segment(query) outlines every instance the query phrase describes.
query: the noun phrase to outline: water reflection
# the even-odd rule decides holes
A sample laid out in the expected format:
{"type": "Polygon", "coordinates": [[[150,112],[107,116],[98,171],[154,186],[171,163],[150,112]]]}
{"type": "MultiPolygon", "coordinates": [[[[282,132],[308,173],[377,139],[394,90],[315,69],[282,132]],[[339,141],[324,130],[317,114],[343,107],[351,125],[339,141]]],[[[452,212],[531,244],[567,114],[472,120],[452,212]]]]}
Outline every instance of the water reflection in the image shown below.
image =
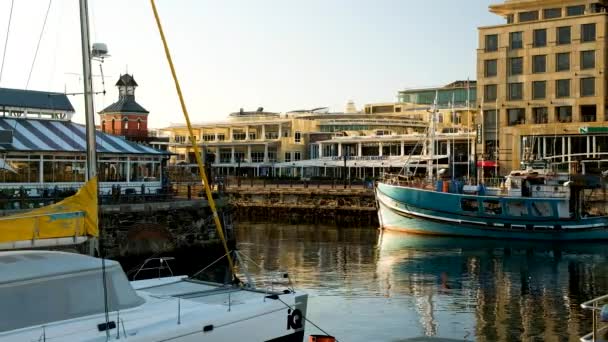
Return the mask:
{"type": "MultiPolygon", "coordinates": [[[[387,232],[381,234],[375,229],[351,229],[317,226],[280,226],[242,224],[238,230],[239,249],[257,261],[264,271],[289,271],[299,287],[308,289],[312,296],[312,317],[324,322],[324,326],[348,341],[390,340],[423,335],[473,339],[481,341],[575,341],[590,328],[589,314],[580,309],[580,303],[601,294],[608,293],[608,252],[602,244],[551,244],[472,239],[426,237],[387,232]]],[[[264,272],[252,269],[259,281],[270,281],[262,276],[264,272]]]]}

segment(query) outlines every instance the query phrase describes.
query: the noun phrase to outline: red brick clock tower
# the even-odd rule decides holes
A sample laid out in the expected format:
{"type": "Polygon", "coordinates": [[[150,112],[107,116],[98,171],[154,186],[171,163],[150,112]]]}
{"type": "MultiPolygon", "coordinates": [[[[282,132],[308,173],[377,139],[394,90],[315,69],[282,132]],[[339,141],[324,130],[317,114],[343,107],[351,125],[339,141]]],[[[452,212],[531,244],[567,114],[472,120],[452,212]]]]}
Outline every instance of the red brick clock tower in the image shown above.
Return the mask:
{"type": "Polygon", "coordinates": [[[132,75],[126,74],[121,75],[116,85],[119,90],[119,97],[118,101],[108,106],[99,113],[101,120],[101,130],[106,133],[122,136],[129,140],[139,142],[146,142],[148,137],[147,122],[149,112],[135,101],[135,89],[138,85],[135,81],[132,75]]]}

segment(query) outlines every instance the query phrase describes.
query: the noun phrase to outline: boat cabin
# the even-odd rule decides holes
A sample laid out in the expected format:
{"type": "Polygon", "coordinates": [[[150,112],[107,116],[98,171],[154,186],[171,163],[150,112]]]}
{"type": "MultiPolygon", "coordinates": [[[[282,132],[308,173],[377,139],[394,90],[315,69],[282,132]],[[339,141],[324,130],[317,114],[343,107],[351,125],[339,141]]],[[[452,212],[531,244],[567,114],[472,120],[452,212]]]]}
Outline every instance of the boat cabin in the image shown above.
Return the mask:
{"type": "MultiPolygon", "coordinates": [[[[4,308],[0,313],[0,332],[8,331],[58,321],[96,314],[105,313],[101,259],[78,254],[48,251],[16,251],[0,253],[0,265],[2,269],[0,276],[0,301],[4,308]],[[17,310],[11,310],[7,308],[20,308],[17,310]]],[[[105,260],[108,299],[110,311],[123,310],[136,307],[146,302],[133,289],[119,263],[111,260],[105,260]]]]}

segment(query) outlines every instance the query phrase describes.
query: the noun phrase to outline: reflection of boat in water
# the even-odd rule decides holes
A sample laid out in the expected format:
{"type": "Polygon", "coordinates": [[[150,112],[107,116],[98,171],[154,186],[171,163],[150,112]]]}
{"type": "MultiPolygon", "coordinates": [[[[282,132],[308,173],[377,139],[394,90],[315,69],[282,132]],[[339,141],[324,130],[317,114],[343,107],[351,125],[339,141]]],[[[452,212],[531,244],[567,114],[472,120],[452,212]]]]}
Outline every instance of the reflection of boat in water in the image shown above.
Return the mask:
{"type": "Polygon", "coordinates": [[[441,319],[435,318],[447,310],[458,313],[458,318],[453,318],[469,328],[479,341],[522,340],[524,336],[541,340],[555,340],[566,337],[573,341],[588,330],[587,315],[578,305],[583,301],[608,291],[605,282],[598,278],[608,267],[606,260],[608,252],[602,244],[581,242],[573,243],[461,238],[424,236],[384,230],[378,241],[378,252],[377,277],[387,298],[408,296],[429,298],[427,308],[417,308],[421,323],[440,322],[437,335],[441,335],[441,319]]]}
{"type": "Polygon", "coordinates": [[[385,230],[378,236],[378,245],[383,252],[394,250],[415,249],[434,249],[441,250],[445,252],[451,251],[466,252],[472,253],[500,249],[509,251],[524,250],[533,251],[536,253],[578,254],[599,255],[608,255],[608,251],[603,243],[581,241],[577,242],[543,241],[507,240],[460,237],[452,237],[430,236],[406,233],[402,232],[385,230]]]}

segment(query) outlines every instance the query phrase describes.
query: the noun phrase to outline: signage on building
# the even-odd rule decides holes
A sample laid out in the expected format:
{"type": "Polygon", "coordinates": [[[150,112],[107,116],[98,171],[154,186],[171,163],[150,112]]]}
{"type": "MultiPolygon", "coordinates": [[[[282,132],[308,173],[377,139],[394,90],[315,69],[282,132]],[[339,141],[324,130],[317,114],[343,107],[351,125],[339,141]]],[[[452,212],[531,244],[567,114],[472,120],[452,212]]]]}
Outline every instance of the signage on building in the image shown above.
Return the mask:
{"type": "MultiPolygon", "coordinates": [[[[388,156],[346,156],[347,161],[348,160],[356,160],[354,161],[360,160],[364,161],[383,160],[388,160],[388,156]]],[[[336,156],[335,156],[331,158],[333,159],[331,160],[344,160],[345,156],[340,157],[336,156]]]]}
{"type": "Polygon", "coordinates": [[[608,127],[580,127],[579,129],[579,133],[582,134],[604,133],[608,133],[608,127]]]}
{"type": "Polygon", "coordinates": [[[477,138],[477,143],[480,144],[482,143],[482,128],[483,128],[482,124],[477,124],[477,128],[476,132],[477,138]]]}

